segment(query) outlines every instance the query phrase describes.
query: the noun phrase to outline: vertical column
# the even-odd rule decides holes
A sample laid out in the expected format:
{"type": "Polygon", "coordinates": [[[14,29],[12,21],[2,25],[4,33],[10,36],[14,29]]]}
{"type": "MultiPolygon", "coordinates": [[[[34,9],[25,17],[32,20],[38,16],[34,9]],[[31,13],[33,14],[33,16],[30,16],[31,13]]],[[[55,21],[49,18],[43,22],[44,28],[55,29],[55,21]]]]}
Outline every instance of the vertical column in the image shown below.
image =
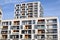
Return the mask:
{"type": "Polygon", "coordinates": [[[46,36],[47,29],[47,25],[46,24],[47,22],[45,18],[45,40],[47,40],[47,34],[46,36]]]}

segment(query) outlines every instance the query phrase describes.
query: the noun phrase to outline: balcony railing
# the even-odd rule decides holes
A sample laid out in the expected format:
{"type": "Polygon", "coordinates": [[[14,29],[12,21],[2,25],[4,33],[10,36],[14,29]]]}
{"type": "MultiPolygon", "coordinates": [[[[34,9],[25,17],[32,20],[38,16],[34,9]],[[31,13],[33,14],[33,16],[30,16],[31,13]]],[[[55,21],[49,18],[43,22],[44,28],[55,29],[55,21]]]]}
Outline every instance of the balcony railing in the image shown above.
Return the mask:
{"type": "Polygon", "coordinates": [[[15,30],[19,30],[21,28],[18,26],[11,26],[11,28],[9,29],[15,30]]]}
{"type": "Polygon", "coordinates": [[[27,39],[21,39],[24,40],[31,40],[31,38],[27,39]]]}
{"type": "Polygon", "coordinates": [[[8,40],[3,38],[1,39],[0,40],[8,40]]]}
{"type": "Polygon", "coordinates": [[[37,22],[37,24],[45,24],[45,22],[37,22]]]}
{"type": "Polygon", "coordinates": [[[56,38],[48,38],[45,40],[59,40],[56,38]]]}
{"type": "Polygon", "coordinates": [[[39,40],[45,40],[45,38],[41,39],[36,39],[39,40]]]}
{"type": "Polygon", "coordinates": [[[8,34],[8,31],[1,31],[1,34],[8,34]]]}
{"type": "Polygon", "coordinates": [[[14,40],[19,40],[19,38],[13,38],[15,39],[11,39],[14,40]]]}

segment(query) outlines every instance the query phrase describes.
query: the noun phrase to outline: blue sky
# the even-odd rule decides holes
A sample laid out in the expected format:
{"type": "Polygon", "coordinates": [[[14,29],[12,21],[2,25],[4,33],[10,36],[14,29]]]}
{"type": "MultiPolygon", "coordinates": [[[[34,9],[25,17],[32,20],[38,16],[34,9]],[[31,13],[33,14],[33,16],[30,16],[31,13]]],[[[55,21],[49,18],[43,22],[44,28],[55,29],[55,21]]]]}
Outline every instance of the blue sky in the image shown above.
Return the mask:
{"type": "Polygon", "coordinates": [[[2,9],[3,13],[3,19],[13,19],[14,17],[14,5],[22,2],[27,2],[40,1],[42,3],[44,10],[44,16],[55,16],[59,17],[60,20],[60,0],[0,0],[0,5],[2,9]]]}

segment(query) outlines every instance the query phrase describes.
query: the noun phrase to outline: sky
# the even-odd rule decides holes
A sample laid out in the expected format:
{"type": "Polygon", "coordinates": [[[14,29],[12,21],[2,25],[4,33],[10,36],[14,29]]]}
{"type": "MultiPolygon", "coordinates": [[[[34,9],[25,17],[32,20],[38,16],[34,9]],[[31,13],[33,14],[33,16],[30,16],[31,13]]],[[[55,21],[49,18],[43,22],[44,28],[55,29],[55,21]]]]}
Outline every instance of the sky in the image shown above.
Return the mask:
{"type": "Polygon", "coordinates": [[[3,14],[3,18],[4,20],[9,19],[13,19],[14,17],[14,5],[17,4],[24,2],[31,2],[40,1],[43,7],[44,11],[44,16],[57,16],[60,20],[60,0],[0,0],[0,7],[2,8],[3,14]]]}

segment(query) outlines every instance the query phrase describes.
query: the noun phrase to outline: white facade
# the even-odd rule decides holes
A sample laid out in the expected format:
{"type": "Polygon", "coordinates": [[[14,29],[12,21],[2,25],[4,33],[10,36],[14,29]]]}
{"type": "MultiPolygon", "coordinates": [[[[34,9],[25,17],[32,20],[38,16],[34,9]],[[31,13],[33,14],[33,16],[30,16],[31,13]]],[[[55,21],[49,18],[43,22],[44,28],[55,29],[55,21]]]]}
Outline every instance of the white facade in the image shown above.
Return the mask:
{"type": "MultiPolygon", "coordinates": [[[[27,2],[29,3],[16,4],[15,7],[15,14],[14,15],[15,19],[11,20],[3,20],[1,21],[2,25],[0,27],[0,39],[3,40],[59,40],[59,19],[56,17],[43,17],[43,11],[41,5],[41,3],[39,2],[27,2]],[[36,7],[36,8],[35,9],[35,7],[36,7]],[[31,8],[31,9],[30,10],[30,8],[31,8]],[[25,11],[25,12],[24,13],[24,11],[25,11]],[[28,15],[27,16],[27,14],[28,14],[28,15]]],[[[2,15],[1,14],[1,16],[2,16],[2,15]]]]}
{"type": "Polygon", "coordinates": [[[14,16],[16,19],[23,18],[28,18],[37,17],[35,18],[39,17],[43,17],[43,10],[42,6],[40,2],[29,2],[27,3],[16,4],[15,7],[15,11],[13,12],[15,12],[14,16]]]}
{"type": "Polygon", "coordinates": [[[47,39],[52,40],[59,40],[59,35],[58,37],[59,34],[58,33],[59,27],[58,22],[58,18],[56,17],[42,17],[38,18],[29,18],[21,19],[7,20],[3,20],[2,25],[3,29],[2,27],[3,30],[0,32],[2,33],[2,39],[5,39],[4,38],[3,38],[5,36],[5,38],[6,39],[14,40],[12,39],[17,40],[49,40],[47,39]],[[6,30],[5,33],[4,32],[4,30],[6,30]],[[3,35],[4,34],[4,35],[3,37],[3,35]]]}

